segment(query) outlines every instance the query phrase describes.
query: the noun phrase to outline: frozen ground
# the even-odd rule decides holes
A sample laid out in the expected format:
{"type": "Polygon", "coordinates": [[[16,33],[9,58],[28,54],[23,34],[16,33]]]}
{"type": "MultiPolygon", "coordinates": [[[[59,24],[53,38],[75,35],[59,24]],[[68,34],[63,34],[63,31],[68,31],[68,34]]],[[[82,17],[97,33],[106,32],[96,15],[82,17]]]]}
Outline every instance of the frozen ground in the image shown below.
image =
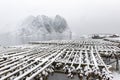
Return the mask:
{"type": "Polygon", "coordinates": [[[120,72],[113,72],[113,78],[114,76],[113,80],[120,80],[120,72]]]}

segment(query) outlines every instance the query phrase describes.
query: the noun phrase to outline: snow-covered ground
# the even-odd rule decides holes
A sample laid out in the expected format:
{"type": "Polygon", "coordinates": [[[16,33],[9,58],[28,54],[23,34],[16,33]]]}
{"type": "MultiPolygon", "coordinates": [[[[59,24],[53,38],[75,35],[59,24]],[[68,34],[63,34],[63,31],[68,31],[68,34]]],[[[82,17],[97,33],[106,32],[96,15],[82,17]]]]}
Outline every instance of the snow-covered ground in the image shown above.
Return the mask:
{"type": "Polygon", "coordinates": [[[120,72],[113,72],[113,78],[114,76],[113,80],[120,80],[120,72]]]}

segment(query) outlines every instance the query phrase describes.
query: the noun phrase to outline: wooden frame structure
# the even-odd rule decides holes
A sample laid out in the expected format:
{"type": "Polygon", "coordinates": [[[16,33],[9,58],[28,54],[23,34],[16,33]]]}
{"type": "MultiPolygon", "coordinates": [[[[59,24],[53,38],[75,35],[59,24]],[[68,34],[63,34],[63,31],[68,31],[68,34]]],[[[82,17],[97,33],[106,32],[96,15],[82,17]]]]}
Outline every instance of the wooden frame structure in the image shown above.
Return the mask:
{"type": "Polygon", "coordinates": [[[65,73],[69,76],[67,77],[72,77],[77,74],[80,79],[81,80],[84,78],[87,80],[93,78],[103,80],[112,80],[112,76],[110,71],[109,71],[108,67],[104,62],[101,57],[101,55],[109,55],[107,56],[114,54],[118,56],[119,54],[120,56],[120,50],[114,43],[105,41],[93,40],[85,40],[73,41],[69,41],[63,40],[65,41],[47,41],[35,42],[31,42],[30,46],[31,45],[34,45],[34,47],[29,47],[31,48],[25,47],[27,48],[21,48],[17,47],[13,49],[4,51],[1,51],[0,60],[0,80],[47,80],[48,75],[55,72],[60,72],[65,73]]]}

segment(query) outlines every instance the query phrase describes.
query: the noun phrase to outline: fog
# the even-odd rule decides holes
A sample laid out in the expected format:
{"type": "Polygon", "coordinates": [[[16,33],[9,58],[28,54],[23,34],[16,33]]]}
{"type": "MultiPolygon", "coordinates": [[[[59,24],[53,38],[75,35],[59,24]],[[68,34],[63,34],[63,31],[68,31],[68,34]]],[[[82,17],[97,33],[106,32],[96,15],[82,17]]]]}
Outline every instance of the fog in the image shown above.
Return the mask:
{"type": "Polygon", "coordinates": [[[2,33],[10,31],[14,31],[19,23],[25,18],[30,15],[35,15],[33,16],[41,15],[45,15],[53,17],[57,14],[58,14],[62,16],[67,20],[68,24],[71,29],[73,33],[73,35],[91,34],[96,33],[120,33],[119,28],[120,30],[120,1],[118,0],[0,0],[0,33],[2,33]]]}

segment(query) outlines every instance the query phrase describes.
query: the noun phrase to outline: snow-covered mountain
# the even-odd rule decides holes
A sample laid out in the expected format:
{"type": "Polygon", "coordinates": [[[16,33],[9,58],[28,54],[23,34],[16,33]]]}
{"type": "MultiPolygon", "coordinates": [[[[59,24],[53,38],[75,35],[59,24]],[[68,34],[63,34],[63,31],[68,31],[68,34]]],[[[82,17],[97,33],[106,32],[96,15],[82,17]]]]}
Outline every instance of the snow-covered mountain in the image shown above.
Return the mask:
{"type": "Polygon", "coordinates": [[[47,17],[49,16],[41,15],[40,17],[40,15],[36,17],[33,16],[29,16],[27,19],[26,18],[20,26],[19,26],[20,28],[18,34],[19,32],[19,36],[26,38],[25,37],[29,38],[27,37],[31,38],[30,37],[35,39],[38,40],[43,40],[58,39],[70,39],[71,33],[70,29],[68,27],[66,20],[62,17],[58,15],[56,15],[54,19],[47,17]]]}
{"type": "MultiPolygon", "coordinates": [[[[36,16],[30,16],[28,17],[24,20],[23,20],[19,26],[17,24],[18,28],[18,29],[13,32],[12,32],[4,34],[4,37],[7,34],[8,37],[12,39],[9,39],[9,43],[10,42],[12,41],[14,44],[19,42],[20,43],[26,43],[30,41],[34,41],[47,40],[57,40],[70,39],[71,37],[71,30],[70,30],[66,21],[64,18],[58,15],[57,15],[53,18],[47,17],[49,16],[41,15],[37,15],[39,16],[34,17],[36,16]]],[[[2,41],[2,36],[1,39],[2,41]]],[[[6,42],[8,42],[7,40],[6,42]]]]}

